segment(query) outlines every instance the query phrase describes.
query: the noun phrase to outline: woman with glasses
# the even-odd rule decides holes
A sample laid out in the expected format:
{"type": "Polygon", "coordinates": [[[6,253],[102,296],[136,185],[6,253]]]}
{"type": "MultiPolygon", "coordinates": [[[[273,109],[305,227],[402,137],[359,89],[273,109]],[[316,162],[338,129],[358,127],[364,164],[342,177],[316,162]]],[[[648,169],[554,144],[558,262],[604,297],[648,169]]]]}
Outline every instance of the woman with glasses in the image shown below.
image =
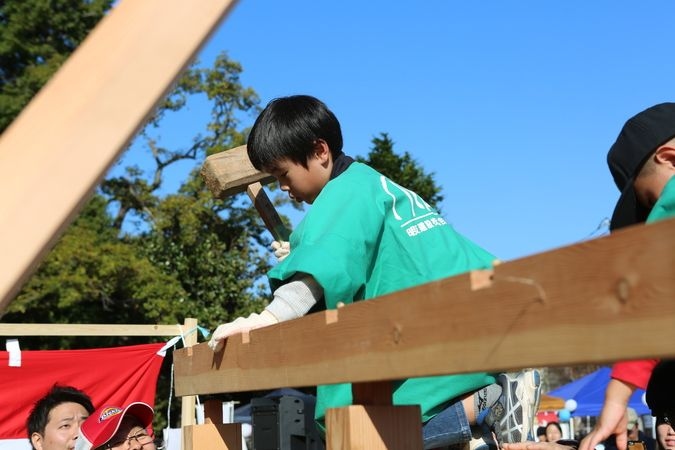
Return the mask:
{"type": "Polygon", "coordinates": [[[99,408],[82,423],[79,436],[76,442],[75,450],[157,450],[152,429],[152,424],[154,412],[150,406],[142,402],[134,402],[122,408],[116,406],[106,405],[99,408]]]}

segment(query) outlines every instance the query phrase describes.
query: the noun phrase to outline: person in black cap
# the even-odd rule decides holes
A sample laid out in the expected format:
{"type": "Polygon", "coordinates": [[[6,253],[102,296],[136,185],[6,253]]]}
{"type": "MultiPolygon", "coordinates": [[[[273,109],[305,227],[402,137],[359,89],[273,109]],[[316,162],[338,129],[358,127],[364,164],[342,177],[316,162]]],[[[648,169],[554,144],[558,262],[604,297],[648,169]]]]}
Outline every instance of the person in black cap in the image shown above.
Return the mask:
{"type": "MultiPolygon", "coordinates": [[[[608,153],[607,162],[616,185],[621,193],[614,210],[610,224],[610,231],[614,232],[624,227],[644,222],[649,223],[675,216],[675,131],[675,103],[660,103],[644,110],[628,119],[608,153]]],[[[619,362],[614,365],[600,416],[592,432],[581,442],[579,450],[590,450],[613,434],[616,438],[618,450],[625,450],[627,442],[625,430],[627,421],[626,410],[628,400],[637,387],[644,388],[657,361],[653,360],[619,362]]]]}
{"type": "MultiPolygon", "coordinates": [[[[675,216],[675,128],[675,103],[661,103],[648,108],[629,119],[625,124],[607,156],[608,167],[621,194],[615,207],[610,224],[612,232],[624,227],[644,222],[649,223],[675,216]]],[[[622,361],[614,365],[610,382],[606,390],[606,396],[602,411],[594,429],[580,444],[579,450],[590,450],[611,435],[615,435],[618,450],[625,450],[627,441],[625,434],[627,402],[637,387],[645,387],[656,360],[622,361]]]]}
{"type": "Polygon", "coordinates": [[[671,450],[675,449],[675,431],[673,423],[675,420],[675,360],[661,361],[655,368],[649,381],[646,393],[646,401],[651,410],[652,415],[656,417],[656,433],[658,442],[661,450],[671,450]]]}
{"type": "Polygon", "coordinates": [[[608,166],[621,195],[615,207],[610,226],[611,231],[641,222],[651,222],[675,215],[675,186],[671,179],[675,172],[675,103],[662,103],[644,110],[627,121],[607,156],[608,166]]]}

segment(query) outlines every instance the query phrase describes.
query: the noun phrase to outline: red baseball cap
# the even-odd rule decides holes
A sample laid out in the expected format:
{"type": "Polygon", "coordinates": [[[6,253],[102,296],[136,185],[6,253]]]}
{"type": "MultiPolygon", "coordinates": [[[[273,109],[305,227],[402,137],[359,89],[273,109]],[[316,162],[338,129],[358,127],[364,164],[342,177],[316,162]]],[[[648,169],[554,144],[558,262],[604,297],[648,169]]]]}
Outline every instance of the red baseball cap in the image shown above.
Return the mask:
{"type": "Polygon", "coordinates": [[[129,416],[136,418],[145,429],[149,428],[152,424],[154,413],[153,409],[147,404],[142,402],[133,402],[122,408],[110,405],[105,405],[99,408],[82,423],[79,434],[75,447],[76,450],[89,450],[97,448],[107,443],[116,433],[124,417],[129,416]]]}

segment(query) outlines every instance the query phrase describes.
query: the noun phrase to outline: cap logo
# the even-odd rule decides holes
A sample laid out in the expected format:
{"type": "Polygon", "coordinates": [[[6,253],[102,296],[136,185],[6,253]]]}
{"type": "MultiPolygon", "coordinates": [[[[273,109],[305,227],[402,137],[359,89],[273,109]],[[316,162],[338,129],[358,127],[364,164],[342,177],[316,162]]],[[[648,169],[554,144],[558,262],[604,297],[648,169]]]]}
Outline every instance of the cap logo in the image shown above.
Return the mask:
{"type": "Polygon", "coordinates": [[[101,413],[98,420],[99,423],[104,421],[110,418],[111,417],[121,413],[122,411],[120,408],[116,407],[106,407],[101,413]]]}

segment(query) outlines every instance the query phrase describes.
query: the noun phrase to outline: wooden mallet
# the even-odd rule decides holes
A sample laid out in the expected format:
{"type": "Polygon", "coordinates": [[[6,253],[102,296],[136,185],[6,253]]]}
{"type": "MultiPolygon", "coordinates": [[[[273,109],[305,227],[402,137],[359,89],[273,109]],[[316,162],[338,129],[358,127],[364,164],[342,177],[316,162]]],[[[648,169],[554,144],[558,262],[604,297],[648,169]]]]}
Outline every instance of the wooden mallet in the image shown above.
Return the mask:
{"type": "Polygon", "coordinates": [[[275,181],[274,177],[269,174],[259,171],[253,167],[247,155],[246,146],[240,146],[207,157],[200,172],[208,188],[215,197],[221,199],[246,191],[267,228],[276,241],[288,241],[291,231],[282,223],[281,218],[261,185],[275,181]]]}

